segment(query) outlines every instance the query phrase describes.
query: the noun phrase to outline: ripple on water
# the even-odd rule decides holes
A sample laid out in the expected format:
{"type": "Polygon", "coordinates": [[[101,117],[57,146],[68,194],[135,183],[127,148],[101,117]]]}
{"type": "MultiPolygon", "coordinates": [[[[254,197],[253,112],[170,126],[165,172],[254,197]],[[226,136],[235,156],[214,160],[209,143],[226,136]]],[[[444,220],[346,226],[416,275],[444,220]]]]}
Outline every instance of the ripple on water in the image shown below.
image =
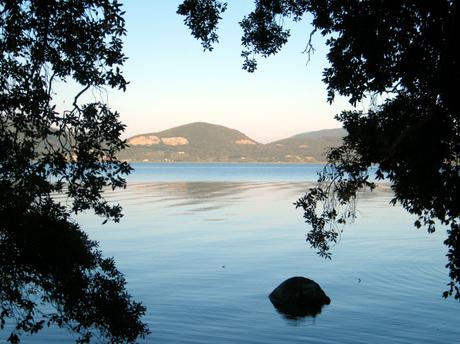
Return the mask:
{"type": "MultiPolygon", "coordinates": [[[[298,210],[292,204],[309,186],[305,184],[293,182],[196,182],[132,183],[126,190],[108,193],[111,201],[120,201],[126,213],[120,225],[108,224],[100,231],[99,221],[89,216],[82,216],[82,223],[92,237],[100,242],[105,254],[116,257],[119,267],[126,273],[129,289],[136,298],[142,300],[148,309],[145,320],[150,324],[152,334],[144,343],[386,343],[455,343],[460,337],[458,322],[460,308],[457,302],[440,298],[448,277],[445,268],[445,249],[442,243],[443,230],[431,235],[412,227],[413,219],[399,208],[387,205],[392,196],[388,188],[378,188],[377,192],[360,194],[359,217],[353,225],[346,227],[339,244],[334,247],[332,261],[319,258],[305,242],[306,227],[298,210]],[[296,274],[316,279],[333,301],[315,318],[287,319],[275,310],[268,299],[268,294],[283,280],[296,274]]],[[[54,335],[48,333],[41,341],[53,341],[54,335]]]]}

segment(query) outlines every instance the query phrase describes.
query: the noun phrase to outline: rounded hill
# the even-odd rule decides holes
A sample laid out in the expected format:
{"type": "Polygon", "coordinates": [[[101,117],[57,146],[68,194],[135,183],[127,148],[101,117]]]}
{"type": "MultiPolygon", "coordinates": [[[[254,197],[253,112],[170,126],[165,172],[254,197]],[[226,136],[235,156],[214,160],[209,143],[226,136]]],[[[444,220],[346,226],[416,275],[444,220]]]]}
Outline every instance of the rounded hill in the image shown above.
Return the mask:
{"type": "Polygon", "coordinates": [[[243,142],[246,140],[257,144],[256,142],[237,130],[228,128],[220,125],[213,124],[202,122],[196,122],[161,131],[155,134],[160,137],[184,137],[189,141],[191,146],[221,145],[238,144],[237,142],[243,142]]]}
{"type": "Polygon", "coordinates": [[[286,163],[303,163],[324,161],[324,153],[327,148],[340,144],[345,131],[337,129],[305,133],[286,139],[267,144],[261,144],[239,131],[219,125],[200,122],[196,122],[161,131],[143,134],[134,136],[128,139],[129,147],[120,154],[120,158],[129,161],[181,162],[263,162],[286,163]]]}
{"type": "Polygon", "coordinates": [[[261,145],[244,134],[237,130],[218,125],[201,122],[196,122],[161,131],[143,134],[134,136],[128,139],[129,148],[121,154],[124,156],[131,155],[127,160],[156,161],[219,161],[223,162],[230,161],[244,161],[247,159],[254,160],[261,145]]]}

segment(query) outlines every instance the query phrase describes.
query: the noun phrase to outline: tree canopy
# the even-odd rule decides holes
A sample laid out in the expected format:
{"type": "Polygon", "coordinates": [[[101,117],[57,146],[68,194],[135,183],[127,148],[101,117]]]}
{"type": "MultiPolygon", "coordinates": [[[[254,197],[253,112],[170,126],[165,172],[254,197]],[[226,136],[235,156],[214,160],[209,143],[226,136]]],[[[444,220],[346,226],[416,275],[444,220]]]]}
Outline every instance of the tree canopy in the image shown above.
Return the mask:
{"type": "MultiPolygon", "coordinates": [[[[444,297],[451,295],[460,300],[460,112],[456,84],[460,79],[460,2],[452,0],[412,0],[399,2],[370,0],[356,1],[334,0],[255,0],[255,9],[239,22],[242,28],[243,68],[252,73],[257,67],[257,56],[267,57],[277,53],[288,40],[290,32],[282,26],[284,17],[299,22],[308,12],[312,17],[313,35],[317,32],[326,38],[328,66],[323,73],[323,80],[327,86],[329,103],[333,101],[336,94],[346,96],[353,106],[368,97],[372,105],[368,111],[346,111],[336,116],[348,133],[342,146],[331,149],[328,155],[328,162],[319,178],[319,183],[295,204],[304,210],[304,219],[311,227],[306,239],[322,256],[330,257],[330,246],[337,241],[343,225],[355,217],[355,201],[360,190],[377,186],[369,175],[369,168],[375,165],[377,180],[389,180],[394,193],[393,204],[401,204],[407,211],[416,216],[415,227],[425,227],[432,233],[438,224],[448,226],[446,244],[450,281],[444,297]],[[381,102],[374,101],[381,95],[381,102]]],[[[205,50],[218,41],[217,24],[228,4],[215,0],[186,0],[179,6],[178,13],[183,15],[194,36],[202,41],[205,50]],[[206,12],[206,20],[200,16],[206,12]]],[[[307,41],[307,52],[314,48],[307,41]]]]}
{"type": "Polygon", "coordinates": [[[122,37],[126,32],[121,5],[117,0],[0,0],[0,272],[0,328],[15,321],[8,342],[19,343],[21,333],[35,333],[45,326],[56,325],[77,333],[79,342],[89,342],[95,335],[113,343],[132,342],[148,333],[147,326],[140,320],[146,309],[128,294],[124,277],[117,269],[112,258],[103,258],[96,242],[90,240],[75,221],[73,215],[83,211],[92,210],[103,218],[118,221],[122,215],[120,205],[108,203],[102,195],[105,189],[125,187],[124,177],[132,168],[116,158],[116,153],[127,145],[119,136],[125,127],[118,121],[118,113],[111,111],[103,101],[84,103],[80,100],[86,92],[110,87],[124,90],[127,84],[120,69],[126,59],[122,51],[122,37]],[[72,82],[80,85],[81,91],[72,99],[70,108],[59,112],[53,100],[56,83],[72,82]],[[66,202],[61,202],[55,197],[64,193],[66,202]]]}

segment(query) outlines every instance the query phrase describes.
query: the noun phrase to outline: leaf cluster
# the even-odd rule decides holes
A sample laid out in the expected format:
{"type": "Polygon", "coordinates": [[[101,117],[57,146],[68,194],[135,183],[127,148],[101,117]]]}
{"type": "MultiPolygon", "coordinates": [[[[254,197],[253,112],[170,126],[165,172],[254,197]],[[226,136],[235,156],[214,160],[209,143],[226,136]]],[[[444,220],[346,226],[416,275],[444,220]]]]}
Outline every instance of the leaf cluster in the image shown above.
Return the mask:
{"type": "Polygon", "coordinates": [[[35,333],[44,326],[57,325],[78,333],[80,342],[89,342],[92,337],[99,335],[111,342],[132,342],[148,333],[147,327],[139,320],[146,310],[142,305],[132,300],[126,290],[124,277],[116,268],[112,259],[103,258],[95,243],[86,236],[71,216],[90,209],[104,218],[118,221],[122,216],[120,206],[104,200],[104,190],[126,186],[125,177],[132,168],[116,158],[117,152],[126,147],[126,142],[119,138],[125,127],[118,119],[119,114],[113,111],[102,101],[83,103],[80,98],[88,92],[102,92],[105,86],[125,90],[127,83],[120,69],[126,59],[122,50],[122,38],[126,32],[121,5],[117,0],[0,0],[0,147],[0,312],[1,329],[7,318],[16,319],[16,325],[8,341],[18,343],[21,333],[35,333]],[[70,102],[70,109],[58,112],[53,99],[56,83],[64,84],[71,81],[82,88],[70,102]]]}
{"type": "Polygon", "coordinates": [[[141,304],[132,300],[125,287],[126,282],[123,276],[117,269],[112,258],[103,258],[101,253],[97,248],[97,243],[88,239],[87,235],[72,221],[61,207],[52,201],[30,210],[25,214],[19,210],[3,207],[0,215],[3,219],[0,244],[0,296],[1,302],[0,327],[4,328],[7,318],[15,319],[15,326],[9,337],[9,342],[18,343],[22,332],[34,334],[46,326],[60,326],[78,335],[77,342],[86,343],[96,337],[112,343],[120,343],[133,342],[148,332],[146,325],[139,320],[146,310],[141,304]]]}
{"type": "Polygon", "coordinates": [[[221,18],[220,14],[225,12],[227,5],[226,3],[214,0],[186,0],[178,6],[177,14],[185,16],[184,22],[191,30],[192,35],[197,39],[201,41],[204,51],[209,50],[210,52],[213,48],[212,45],[218,42],[217,26],[221,18]]]}

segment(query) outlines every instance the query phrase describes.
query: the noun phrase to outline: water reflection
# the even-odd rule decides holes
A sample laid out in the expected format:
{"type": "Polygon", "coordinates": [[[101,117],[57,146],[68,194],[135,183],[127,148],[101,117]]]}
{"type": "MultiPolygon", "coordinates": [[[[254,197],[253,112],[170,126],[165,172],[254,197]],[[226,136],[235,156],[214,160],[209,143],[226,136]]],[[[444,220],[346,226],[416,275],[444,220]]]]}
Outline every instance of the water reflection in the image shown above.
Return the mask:
{"type": "Polygon", "coordinates": [[[277,304],[272,303],[277,312],[285,319],[291,321],[300,321],[307,317],[311,317],[313,318],[320,314],[321,314],[322,310],[325,305],[312,305],[305,307],[291,308],[287,307],[287,308],[281,306],[277,304]]]}
{"type": "Polygon", "coordinates": [[[172,182],[160,182],[158,183],[130,183],[125,191],[119,192],[107,192],[107,199],[116,200],[126,205],[138,205],[142,202],[145,207],[150,203],[160,203],[162,208],[181,208],[179,207],[191,208],[190,211],[204,212],[223,208],[229,205],[242,202],[250,198],[249,193],[253,193],[259,191],[265,193],[276,192],[282,190],[292,193],[293,201],[307,190],[310,184],[295,182],[172,182]]]}

